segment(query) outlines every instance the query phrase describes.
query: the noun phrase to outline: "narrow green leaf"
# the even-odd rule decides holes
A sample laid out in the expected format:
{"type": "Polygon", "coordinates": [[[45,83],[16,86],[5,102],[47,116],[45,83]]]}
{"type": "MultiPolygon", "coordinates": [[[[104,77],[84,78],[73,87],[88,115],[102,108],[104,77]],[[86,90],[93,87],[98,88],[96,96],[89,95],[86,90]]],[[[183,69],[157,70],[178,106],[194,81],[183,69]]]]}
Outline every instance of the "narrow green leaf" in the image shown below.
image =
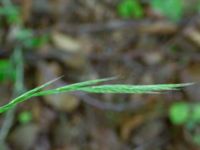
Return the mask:
{"type": "Polygon", "coordinates": [[[19,96],[3,106],[0,107],[0,113],[1,113],[11,108],[17,104],[26,100],[34,96],[33,95],[33,94],[39,91],[45,87],[51,84],[61,78],[60,76],[59,78],[57,78],[46,83],[42,85],[27,92],[26,92],[23,94],[19,96]]]}
{"type": "Polygon", "coordinates": [[[69,85],[68,85],[54,89],[50,90],[42,91],[34,94],[33,96],[40,96],[54,94],[58,94],[62,92],[68,92],[78,90],[82,87],[88,86],[104,82],[116,79],[118,77],[108,77],[110,78],[105,78],[101,79],[91,80],[82,82],[69,85]]]}

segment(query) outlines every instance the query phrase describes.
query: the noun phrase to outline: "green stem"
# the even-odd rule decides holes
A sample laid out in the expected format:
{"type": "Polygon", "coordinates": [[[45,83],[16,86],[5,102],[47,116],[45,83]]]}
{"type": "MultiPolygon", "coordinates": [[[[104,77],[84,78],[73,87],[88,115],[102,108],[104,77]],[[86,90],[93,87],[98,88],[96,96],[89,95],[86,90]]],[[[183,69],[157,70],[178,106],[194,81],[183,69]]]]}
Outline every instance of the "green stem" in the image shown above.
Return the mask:
{"type": "MultiPolygon", "coordinates": [[[[21,48],[17,47],[14,52],[13,57],[14,58],[12,58],[14,62],[12,63],[16,64],[15,69],[16,67],[16,75],[14,87],[13,97],[15,97],[23,93],[24,89],[24,69],[23,56],[21,48]]],[[[15,113],[16,111],[16,107],[14,107],[11,109],[6,113],[4,121],[0,131],[0,147],[4,147],[2,146],[5,145],[6,138],[9,133],[11,127],[12,127],[14,120],[15,113]]]]}

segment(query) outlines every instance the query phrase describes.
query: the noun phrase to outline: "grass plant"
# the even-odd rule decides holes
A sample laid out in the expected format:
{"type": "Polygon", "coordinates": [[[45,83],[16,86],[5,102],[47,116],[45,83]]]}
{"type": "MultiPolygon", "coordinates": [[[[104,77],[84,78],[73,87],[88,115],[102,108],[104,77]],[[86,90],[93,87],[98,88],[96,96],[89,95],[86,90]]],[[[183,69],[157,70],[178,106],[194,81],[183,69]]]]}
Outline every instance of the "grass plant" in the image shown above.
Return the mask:
{"type": "Polygon", "coordinates": [[[0,113],[4,112],[10,109],[16,105],[33,97],[39,96],[43,96],[48,95],[57,94],[65,92],[72,92],[79,91],[93,93],[102,93],[106,94],[107,93],[111,93],[115,94],[120,93],[133,94],[158,93],[164,91],[171,90],[175,90],[182,87],[188,86],[193,84],[193,83],[173,84],[165,84],[145,85],[138,85],[118,84],[95,85],[98,84],[115,79],[115,77],[109,78],[99,79],[86,81],[68,85],[49,90],[46,90],[42,91],[42,89],[46,87],[61,78],[62,77],[59,77],[31,90],[15,98],[8,103],[3,106],[0,107],[0,113]]]}

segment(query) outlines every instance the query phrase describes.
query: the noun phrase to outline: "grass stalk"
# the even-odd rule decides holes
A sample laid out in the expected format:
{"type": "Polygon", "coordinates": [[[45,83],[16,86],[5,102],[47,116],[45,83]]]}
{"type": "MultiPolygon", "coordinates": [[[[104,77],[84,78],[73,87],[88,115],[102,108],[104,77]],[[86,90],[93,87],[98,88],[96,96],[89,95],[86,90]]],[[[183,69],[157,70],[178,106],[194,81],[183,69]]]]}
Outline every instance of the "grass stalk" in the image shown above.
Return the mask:
{"type": "MultiPolygon", "coordinates": [[[[15,69],[16,67],[16,77],[14,85],[13,97],[19,96],[24,90],[24,70],[23,57],[22,50],[20,48],[16,48],[14,51],[13,57],[12,59],[14,64],[16,64],[15,69]]],[[[6,138],[9,133],[11,127],[12,127],[16,110],[16,107],[12,107],[5,115],[4,121],[1,128],[0,133],[0,147],[4,147],[2,146],[5,145],[6,138]]]]}

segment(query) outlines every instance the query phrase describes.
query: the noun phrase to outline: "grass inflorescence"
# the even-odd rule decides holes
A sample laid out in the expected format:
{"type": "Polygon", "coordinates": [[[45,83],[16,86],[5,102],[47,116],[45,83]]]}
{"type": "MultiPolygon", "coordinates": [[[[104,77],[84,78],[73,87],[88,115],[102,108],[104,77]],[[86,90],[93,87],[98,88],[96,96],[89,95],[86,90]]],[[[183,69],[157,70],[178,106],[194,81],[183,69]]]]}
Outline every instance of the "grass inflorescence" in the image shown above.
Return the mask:
{"type": "Polygon", "coordinates": [[[57,94],[65,92],[70,92],[79,91],[91,93],[111,93],[115,94],[119,93],[134,94],[156,93],[169,90],[175,90],[182,87],[188,86],[193,84],[193,83],[173,84],[164,84],[144,85],[138,85],[118,84],[111,84],[97,85],[97,84],[115,79],[117,79],[115,77],[109,78],[99,79],[86,81],[68,85],[60,87],[53,89],[42,91],[41,90],[59,79],[61,78],[59,77],[42,85],[31,90],[19,96],[3,106],[0,107],[0,113],[4,112],[10,109],[16,105],[33,97],[39,96],[43,96],[48,95],[57,94]]]}

